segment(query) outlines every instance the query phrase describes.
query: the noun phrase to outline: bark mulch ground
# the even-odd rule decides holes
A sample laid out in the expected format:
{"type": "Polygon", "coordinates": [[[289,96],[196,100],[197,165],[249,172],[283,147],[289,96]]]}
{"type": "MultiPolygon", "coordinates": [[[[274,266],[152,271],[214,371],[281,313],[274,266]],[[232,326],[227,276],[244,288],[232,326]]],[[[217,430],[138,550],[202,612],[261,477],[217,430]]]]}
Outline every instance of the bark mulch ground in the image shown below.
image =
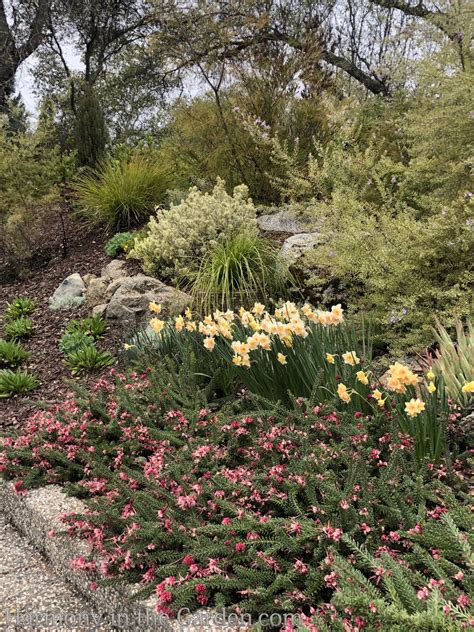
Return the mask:
{"type": "MultiPolygon", "coordinates": [[[[67,215],[67,247],[64,253],[62,236],[64,227],[53,223],[45,235],[45,239],[56,247],[49,251],[47,262],[43,254],[29,262],[29,270],[22,274],[22,278],[8,281],[7,277],[0,280],[0,315],[8,302],[16,296],[25,296],[33,298],[38,302],[38,307],[31,317],[34,323],[33,336],[24,342],[24,347],[32,354],[26,366],[39,380],[39,387],[26,396],[16,396],[0,401],[0,429],[13,426],[20,426],[30,414],[39,408],[60,402],[70,388],[64,381],[73,379],[63,362],[63,357],[58,348],[58,342],[68,321],[73,318],[81,318],[90,314],[90,310],[84,306],[70,310],[52,311],[48,305],[50,296],[61,282],[73,272],[99,274],[101,270],[111,259],[104,253],[104,246],[108,238],[100,229],[90,229],[67,215]]],[[[98,346],[115,353],[121,345],[119,332],[110,327],[98,346]]],[[[97,379],[102,374],[96,372],[74,379],[86,385],[97,379]]],[[[129,262],[128,266],[136,272],[136,264],[129,262]]],[[[2,333],[0,321],[0,338],[2,333]]]]}

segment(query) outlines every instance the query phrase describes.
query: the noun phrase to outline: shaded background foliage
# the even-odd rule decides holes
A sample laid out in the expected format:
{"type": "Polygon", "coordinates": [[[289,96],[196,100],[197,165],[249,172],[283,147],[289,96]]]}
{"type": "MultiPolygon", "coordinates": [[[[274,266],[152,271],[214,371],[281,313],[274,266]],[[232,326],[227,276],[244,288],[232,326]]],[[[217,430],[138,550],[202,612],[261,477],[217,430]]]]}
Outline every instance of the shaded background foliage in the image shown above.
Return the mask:
{"type": "MultiPolygon", "coordinates": [[[[191,185],[210,192],[218,178],[224,179],[228,191],[245,183],[255,203],[263,206],[288,205],[293,212],[311,219],[321,234],[321,242],[302,262],[302,291],[322,301],[328,281],[343,291],[342,300],[356,311],[371,311],[387,332],[387,343],[414,348],[432,341],[431,327],[435,310],[450,325],[454,316],[465,318],[472,312],[472,112],[472,56],[469,46],[473,18],[466,3],[440,3],[382,0],[290,0],[245,0],[184,3],[172,0],[83,2],[9,0],[0,3],[0,48],[4,51],[0,71],[0,100],[4,118],[0,134],[0,193],[1,237],[7,259],[26,258],[35,250],[26,237],[35,231],[34,206],[59,199],[64,189],[74,185],[73,169],[85,164],[100,167],[90,181],[101,201],[111,199],[110,184],[100,176],[119,161],[118,173],[129,173],[136,156],[167,175],[168,194],[147,202],[143,222],[154,206],[184,199],[191,185]],[[37,62],[33,72],[40,105],[37,126],[29,124],[20,100],[13,98],[13,79],[20,64],[34,54],[37,62]],[[71,50],[81,61],[72,63],[71,50]]],[[[130,191],[140,191],[129,180],[118,185],[118,196],[129,196],[123,207],[130,209],[130,191]]],[[[99,216],[96,203],[88,202],[92,218],[99,216]]],[[[112,225],[128,227],[119,217],[112,225]]]]}

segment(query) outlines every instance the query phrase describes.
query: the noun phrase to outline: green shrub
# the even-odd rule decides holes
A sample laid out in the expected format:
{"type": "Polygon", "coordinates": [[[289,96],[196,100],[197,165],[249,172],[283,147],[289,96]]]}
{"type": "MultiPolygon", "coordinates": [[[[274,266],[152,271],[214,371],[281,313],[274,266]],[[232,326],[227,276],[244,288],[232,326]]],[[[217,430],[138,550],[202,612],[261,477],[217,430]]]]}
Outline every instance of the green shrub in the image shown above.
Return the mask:
{"type": "Polygon", "coordinates": [[[6,340],[17,340],[23,338],[27,338],[31,336],[33,328],[33,324],[32,320],[26,317],[20,317],[6,323],[4,326],[4,332],[6,340]]]}
{"type": "Polygon", "coordinates": [[[12,300],[7,306],[4,313],[4,318],[7,320],[12,320],[22,316],[25,316],[35,311],[37,305],[35,300],[27,297],[19,297],[12,300]]]}
{"type": "Polygon", "coordinates": [[[54,222],[60,223],[59,213],[53,212],[51,203],[58,199],[61,183],[73,174],[74,157],[62,152],[59,146],[51,138],[51,128],[47,127],[40,121],[35,131],[12,133],[6,128],[7,121],[4,116],[0,122],[0,171],[1,175],[0,192],[0,260],[4,263],[8,262],[12,274],[19,272],[22,266],[38,248],[44,252],[44,232],[46,224],[50,230],[54,222]]]}
{"type": "Polygon", "coordinates": [[[0,369],[0,398],[6,398],[16,394],[24,394],[36,388],[38,384],[38,382],[36,378],[27,372],[19,369],[15,371],[8,369],[0,369]]]}
{"type": "Polygon", "coordinates": [[[109,239],[105,246],[105,253],[109,256],[114,258],[130,249],[137,234],[130,232],[116,233],[111,239],[109,239]]]}
{"type": "Polygon", "coordinates": [[[195,187],[190,190],[186,199],[177,205],[172,205],[170,210],[158,210],[156,217],[151,217],[148,227],[148,233],[142,240],[136,240],[130,256],[141,260],[146,271],[158,272],[166,277],[177,278],[189,275],[196,271],[203,256],[220,242],[245,230],[251,231],[256,229],[255,207],[248,197],[248,189],[243,185],[236,187],[231,196],[226,192],[224,182],[219,179],[211,193],[203,193],[195,187]]]}
{"type": "Polygon", "coordinates": [[[104,226],[109,230],[113,231],[126,229],[138,225],[147,220],[155,207],[164,201],[169,184],[169,177],[162,167],[149,158],[138,155],[129,160],[119,161],[108,161],[96,170],[79,177],[76,183],[76,190],[79,197],[81,211],[91,222],[104,226]]]}
{"type": "Polygon", "coordinates": [[[6,340],[0,339],[0,368],[15,368],[27,361],[30,356],[30,354],[21,347],[21,345],[13,340],[8,341],[6,340]]]}
{"type": "Polygon", "coordinates": [[[65,363],[70,369],[73,374],[77,374],[85,370],[97,370],[112,365],[115,359],[109,352],[98,349],[93,343],[89,345],[83,345],[68,353],[65,363]]]}
{"type": "Polygon", "coordinates": [[[218,244],[204,256],[203,260],[192,286],[192,292],[195,303],[203,310],[208,312],[217,308],[226,309],[263,300],[268,296],[283,298],[285,291],[285,282],[289,275],[283,261],[279,260],[277,247],[266,239],[245,232],[233,236],[218,244]]]}
{"type": "Polygon", "coordinates": [[[71,333],[65,333],[62,337],[59,343],[59,347],[62,352],[67,355],[76,350],[85,346],[89,346],[94,344],[94,338],[91,336],[83,332],[78,330],[71,333]]]}
{"type": "Polygon", "coordinates": [[[463,387],[473,379],[474,375],[474,330],[470,322],[464,330],[462,322],[458,320],[456,324],[456,341],[452,340],[446,329],[438,322],[434,334],[438,347],[433,367],[436,373],[442,376],[448,396],[459,405],[466,406],[473,403],[473,394],[463,391],[463,387]]]}
{"type": "Polygon", "coordinates": [[[98,315],[84,318],[79,320],[75,319],[69,321],[65,329],[65,333],[70,334],[76,333],[78,332],[90,336],[96,340],[106,333],[107,326],[107,322],[102,316],[98,315]]]}
{"type": "Polygon", "coordinates": [[[467,626],[470,618],[468,594],[472,594],[473,575],[471,570],[466,573],[464,569],[472,566],[474,540],[472,536],[473,521],[472,514],[465,508],[456,503],[450,512],[442,513],[437,520],[425,521],[422,529],[405,529],[398,534],[406,541],[406,550],[398,561],[387,552],[374,556],[365,545],[360,544],[345,533],[342,540],[352,555],[351,562],[343,555],[333,549],[330,554],[332,559],[331,568],[337,575],[339,590],[334,593],[332,601],[339,616],[331,619],[317,616],[310,622],[318,628],[324,620],[331,623],[331,630],[343,632],[348,629],[345,614],[350,613],[351,621],[355,624],[362,619],[367,629],[404,630],[437,630],[441,632],[454,632],[467,626]],[[378,582],[371,583],[375,570],[378,582]],[[427,575],[433,573],[435,580],[429,581],[427,575]]]}
{"type": "Polygon", "coordinates": [[[472,284],[474,280],[474,248],[472,216],[474,208],[474,199],[464,197],[429,219],[417,218],[409,208],[394,210],[391,197],[383,186],[380,193],[387,196],[386,205],[378,207],[363,205],[348,193],[334,194],[328,215],[323,225],[321,243],[306,256],[306,264],[316,272],[308,283],[317,285],[320,281],[318,269],[342,281],[346,288],[346,299],[353,309],[370,314],[383,326],[387,340],[394,353],[420,350],[434,342],[433,329],[436,317],[448,325],[453,323],[454,317],[465,319],[472,315],[472,284]]]}

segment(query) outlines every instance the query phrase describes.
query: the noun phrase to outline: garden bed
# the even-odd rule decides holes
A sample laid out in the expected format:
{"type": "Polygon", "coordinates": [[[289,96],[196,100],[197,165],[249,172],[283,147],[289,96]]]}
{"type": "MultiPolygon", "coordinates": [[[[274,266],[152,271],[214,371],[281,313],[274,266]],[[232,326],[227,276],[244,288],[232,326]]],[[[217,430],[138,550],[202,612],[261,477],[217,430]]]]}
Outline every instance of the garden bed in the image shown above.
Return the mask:
{"type": "MultiPolygon", "coordinates": [[[[97,586],[128,583],[140,587],[136,598],[154,599],[156,613],[175,618],[182,610],[198,611],[203,607],[251,616],[255,622],[261,613],[299,616],[304,630],[378,629],[398,625],[445,630],[463,629],[472,623],[471,512],[469,508],[469,455],[456,431],[461,412],[406,367],[396,362],[382,383],[370,367],[370,345],[361,346],[337,307],[328,313],[288,305],[275,316],[257,304],[252,312],[230,313],[193,325],[190,313],[168,324],[156,317],[150,322],[158,334],[152,345],[131,348],[136,368],[99,380],[88,393],[80,391],[52,410],[33,415],[21,436],[4,438],[0,456],[0,469],[20,496],[29,488],[54,483],[86,504],[63,519],[69,536],[84,539],[94,552],[74,559],[75,568],[98,573],[97,586]]],[[[439,389],[442,376],[433,374],[434,383],[439,389]]]]}
{"type": "MultiPolygon", "coordinates": [[[[103,252],[107,237],[101,230],[92,230],[76,224],[71,224],[67,252],[64,258],[59,244],[51,260],[43,266],[33,267],[26,274],[25,278],[14,280],[0,286],[0,314],[4,311],[8,303],[17,296],[25,296],[35,300],[38,308],[29,316],[33,322],[34,333],[24,346],[31,353],[27,368],[38,378],[39,384],[38,388],[26,396],[15,396],[2,401],[0,413],[0,427],[19,426],[24,423],[29,415],[40,406],[48,406],[62,400],[69,389],[64,380],[72,377],[65,365],[58,344],[67,323],[71,318],[81,318],[89,314],[89,309],[84,305],[71,310],[50,310],[49,299],[60,283],[69,275],[75,272],[82,274],[93,273],[97,274],[112,259],[103,252]]],[[[120,332],[110,328],[102,344],[102,348],[115,352],[121,344],[120,332]]],[[[96,374],[91,377],[86,375],[81,377],[82,382],[87,385],[98,378],[96,374]]],[[[133,263],[129,263],[129,268],[134,269],[133,263]]],[[[0,338],[2,331],[2,323],[0,323],[0,338]]]]}

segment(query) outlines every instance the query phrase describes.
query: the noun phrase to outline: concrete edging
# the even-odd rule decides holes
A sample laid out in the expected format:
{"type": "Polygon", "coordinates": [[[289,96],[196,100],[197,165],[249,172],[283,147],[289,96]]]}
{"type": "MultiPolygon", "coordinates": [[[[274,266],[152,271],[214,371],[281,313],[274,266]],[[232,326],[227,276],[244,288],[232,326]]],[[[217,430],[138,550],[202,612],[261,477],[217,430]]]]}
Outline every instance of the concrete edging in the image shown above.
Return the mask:
{"type": "MultiPolygon", "coordinates": [[[[145,601],[130,601],[135,590],[131,584],[115,584],[111,586],[99,586],[93,591],[89,584],[97,578],[97,574],[74,569],[71,565],[71,560],[76,557],[89,554],[91,549],[87,542],[74,538],[69,538],[61,535],[52,537],[48,535],[51,530],[64,531],[64,524],[60,519],[60,515],[74,512],[83,513],[87,507],[78,499],[66,495],[58,485],[51,485],[43,488],[30,490],[23,494],[16,494],[10,482],[0,480],[0,510],[6,518],[49,562],[54,572],[74,587],[92,606],[101,619],[101,627],[105,624],[119,629],[144,630],[169,630],[192,629],[176,623],[160,621],[154,607],[156,600],[153,595],[145,601]]],[[[199,629],[192,625],[193,630],[199,629]]]]}

